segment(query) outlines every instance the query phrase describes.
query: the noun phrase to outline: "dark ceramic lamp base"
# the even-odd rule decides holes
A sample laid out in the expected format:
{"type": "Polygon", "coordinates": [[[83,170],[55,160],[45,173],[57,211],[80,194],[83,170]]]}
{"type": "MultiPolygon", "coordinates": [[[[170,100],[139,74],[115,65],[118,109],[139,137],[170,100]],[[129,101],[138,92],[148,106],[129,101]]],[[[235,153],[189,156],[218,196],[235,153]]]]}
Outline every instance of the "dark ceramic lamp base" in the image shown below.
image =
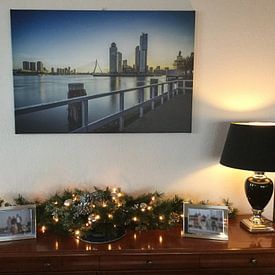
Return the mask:
{"type": "Polygon", "coordinates": [[[249,202],[252,207],[253,215],[250,219],[245,219],[241,221],[241,225],[247,230],[252,233],[263,232],[271,232],[275,231],[273,227],[272,222],[262,217],[262,213],[265,207],[268,203],[272,195],[273,191],[273,183],[271,179],[267,178],[263,172],[255,172],[254,176],[247,179],[245,183],[245,190],[247,198],[249,202]]]}

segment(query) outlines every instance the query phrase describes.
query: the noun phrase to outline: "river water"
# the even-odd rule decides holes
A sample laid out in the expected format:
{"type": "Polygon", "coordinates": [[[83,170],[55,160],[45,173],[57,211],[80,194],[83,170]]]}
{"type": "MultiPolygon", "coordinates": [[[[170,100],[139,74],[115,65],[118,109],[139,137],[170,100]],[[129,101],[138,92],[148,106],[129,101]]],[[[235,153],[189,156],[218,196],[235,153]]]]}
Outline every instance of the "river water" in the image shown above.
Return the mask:
{"type": "MultiPolygon", "coordinates": [[[[89,75],[83,75],[55,76],[51,75],[35,76],[22,76],[14,75],[14,92],[15,108],[57,101],[67,99],[68,87],[68,83],[83,83],[86,91],[87,95],[92,95],[122,89],[130,88],[150,84],[150,77],[96,77],[89,75]]],[[[65,133],[69,131],[68,114],[68,106],[64,106],[37,112],[30,114],[17,116],[15,119],[17,133],[65,133]]],[[[119,110],[119,96],[115,95],[89,101],[89,123],[111,114],[119,110]]],[[[138,91],[133,91],[125,94],[125,108],[128,108],[138,103],[139,96],[138,91]]],[[[148,88],[144,90],[144,100],[149,99],[150,92],[148,88]]],[[[159,77],[160,82],[165,81],[165,77],[159,77]]]]}

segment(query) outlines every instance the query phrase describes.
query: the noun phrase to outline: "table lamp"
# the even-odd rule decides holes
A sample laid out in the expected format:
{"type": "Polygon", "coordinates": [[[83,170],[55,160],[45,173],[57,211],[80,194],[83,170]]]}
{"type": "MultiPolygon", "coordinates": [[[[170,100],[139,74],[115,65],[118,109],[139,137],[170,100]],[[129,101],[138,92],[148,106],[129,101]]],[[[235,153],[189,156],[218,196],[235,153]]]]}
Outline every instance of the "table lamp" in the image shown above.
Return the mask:
{"type": "Polygon", "coordinates": [[[253,233],[260,232],[272,232],[274,229],[271,222],[261,216],[272,195],[273,191],[273,181],[265,176],[265,172],[275,172],[275,122],[237,122],[235,123],[231,123],[220,160],[220,164],[233,168],[254,171],[254,175],[246,179],[245,186],[245,192],[252,209],[253,214],[251,218],[242,220],[241,224],[244,228],[253,233]]]}

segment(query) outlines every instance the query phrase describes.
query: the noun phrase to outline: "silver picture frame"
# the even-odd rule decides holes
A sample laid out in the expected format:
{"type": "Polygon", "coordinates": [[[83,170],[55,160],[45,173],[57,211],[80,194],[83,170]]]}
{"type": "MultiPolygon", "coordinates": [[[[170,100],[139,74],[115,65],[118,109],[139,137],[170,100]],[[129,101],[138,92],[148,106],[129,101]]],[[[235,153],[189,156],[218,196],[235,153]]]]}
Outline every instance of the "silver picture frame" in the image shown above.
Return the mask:
{"type": "Polygon", "coordinates": [[[187,237],[200,238],[219,240],[225,241],[228,240],[228,206],[217,206],[211,205],[197,204],[183,203],[183,236],[187,237]]]}
{"type": "Polygon", "coordinates": [[[36,238],[36,205],[24,205],[22,206],[16,206],[0,207],[0,241],[9,241],[36,238]]]}

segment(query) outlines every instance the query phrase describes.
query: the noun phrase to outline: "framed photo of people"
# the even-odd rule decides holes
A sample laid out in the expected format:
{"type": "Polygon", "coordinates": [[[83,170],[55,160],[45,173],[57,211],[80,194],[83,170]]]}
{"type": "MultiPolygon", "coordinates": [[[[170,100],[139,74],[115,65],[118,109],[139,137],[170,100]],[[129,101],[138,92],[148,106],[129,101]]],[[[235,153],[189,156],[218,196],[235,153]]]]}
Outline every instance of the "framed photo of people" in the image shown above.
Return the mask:
{"type": "Polygon", "coordinates": [[[201,238],[221,240],[228,240],[228,206],[213,206],[209,205],[197,204],[183,203],[183,230],[184,236],[188,237],[201,238]]]}
{"type": "Polygon", "coordinates": [[[0,241],[7,241],[25,239],[36,238],[36,205],[26,205],[22,206],[18,206],[0,207],[0,241]]]}

